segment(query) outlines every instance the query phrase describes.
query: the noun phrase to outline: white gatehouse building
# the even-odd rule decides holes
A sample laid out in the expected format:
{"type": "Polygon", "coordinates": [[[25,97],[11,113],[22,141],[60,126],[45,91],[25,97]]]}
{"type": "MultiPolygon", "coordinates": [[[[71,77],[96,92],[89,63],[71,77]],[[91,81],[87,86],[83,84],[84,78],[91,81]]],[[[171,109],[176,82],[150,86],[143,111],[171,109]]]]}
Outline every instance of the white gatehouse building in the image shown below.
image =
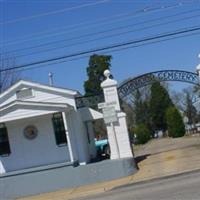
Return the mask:
{"type": "Polygon", "coordinates": [[[103,90],[105,102],[101,102],[101,108],[104,114],[89,107],[78,108],[76,104],[76,98],[82,96],[78,91],[46,85],[24,80],[19,81],[2,93],[0,95],[0,199],[11,199],[31,195],[54,191],[59,189],[75,187],[86,184],[90,184],[122,177],[127,176],[136,171],[136,168],[130,144],[126,122],[126,114],[121,111],[117,90],[117,82],[109,78],[111,72],[105,71],[106,80],[102,82],[101,86],[103,90]],[[106,160],[101,162],[91,163],[96,157],[97,153],[93,128],[93,121],[99,119],[104,119],[111,153],[110,160],[106,160]]]}
{"type": "Polygon", "coordinates": [[[77,91],[59,88],[21,80],[0,95],[0,173],[2,173],[39,166],[65,162],[74,162],[85,163],[89,162],[91,158],[95,157],[94,136],[91,127],[87,127],[91,124],[86,122],[102,116],[101,114],[91,109],[82,109],[77,111],[75,103],[75,97],[79,95],[77,91]],[[86,111],[91,113],[90,120],[88,116],[86,111]]]}

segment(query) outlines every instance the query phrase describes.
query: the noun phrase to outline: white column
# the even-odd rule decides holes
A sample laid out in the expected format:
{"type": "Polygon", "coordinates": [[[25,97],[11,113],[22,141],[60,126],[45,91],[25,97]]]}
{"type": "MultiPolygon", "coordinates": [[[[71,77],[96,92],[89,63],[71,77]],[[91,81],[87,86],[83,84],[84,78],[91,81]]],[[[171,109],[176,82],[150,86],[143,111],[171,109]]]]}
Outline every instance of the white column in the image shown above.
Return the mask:
{"type": "Polygon", "coordinates": [[[95,140],[94,131],[92,121],[87,121],[86,124],[89,138],[90,142],[89,147],[91,157],[94,158],[96,157],[96,153],[95,140]]]}
{"type": "Polygon", "coordinates": [[[67,139],[68,144],[67,142],[67,144],[70,158],[71,163],[72,162],[74,162],[73,151],[72,152],[71,138],[69,137],[69,133],[67,124],[66,113],[64,112],[62,112],[63,121],[64,123],[65,131],[67,139]]]}
{"type": "Polygon", "coordinates": [[[0,161],[0,174],[6,173],[5,169],[1,160],[0,161]]]}
{"type": "Polygon", "coordinates": [[[102,82],[101,86],[103,90],[105,99],[105,103],[112,103],[113,106],[114,104],[115,109],[117,112],[117,122],[106,124],[107,131],[109,143],[110,145],[111,155],[111,159],[125,158],[129,157],[133,157],[132,150],[131,150],[129,138],[127,125],[126,120],[126,115],[125,113],[121,111],[118,94],[117,89],[117,81],[110,79],[110,75],[111,75],[109,70],[105,70],[104,74],[106,78],[106,80],[102,82]]]}

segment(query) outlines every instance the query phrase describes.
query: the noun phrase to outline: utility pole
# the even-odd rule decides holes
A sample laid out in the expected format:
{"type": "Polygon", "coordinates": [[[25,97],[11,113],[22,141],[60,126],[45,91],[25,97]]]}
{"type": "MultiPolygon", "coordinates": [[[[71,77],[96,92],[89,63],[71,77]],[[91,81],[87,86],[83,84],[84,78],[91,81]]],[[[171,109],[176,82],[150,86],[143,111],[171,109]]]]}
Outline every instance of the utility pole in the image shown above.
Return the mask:
{"type": "Polygon", "coordinates": [[[53,73],[49,72],[48,77],[49,75],[49,85],[52,86],[53,86],[53,73]]]}

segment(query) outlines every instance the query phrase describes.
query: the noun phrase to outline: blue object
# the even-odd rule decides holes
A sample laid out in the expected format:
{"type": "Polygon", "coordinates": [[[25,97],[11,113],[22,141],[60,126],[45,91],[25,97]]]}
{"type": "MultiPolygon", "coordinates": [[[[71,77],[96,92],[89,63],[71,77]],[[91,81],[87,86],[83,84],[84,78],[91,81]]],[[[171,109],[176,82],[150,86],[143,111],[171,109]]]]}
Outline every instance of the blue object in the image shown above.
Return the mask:
{"type": "Polygon", "coordinates": [[[96,140],[95,143],[96,148],[101,148],[99,149],[103,150],[104,146],[108,145],[108,139],[105,139],[101,140],[96,140]]]}
{"type": "Polygon", "coordinates": [[[105,139],[101,140],[97,140],[96,139],[95,144],[97,151],[98,156],[100,156],[104,155],[104,156],[108,154],[108,150],[107,149],[109,148],[108,139],[105,139]]]}

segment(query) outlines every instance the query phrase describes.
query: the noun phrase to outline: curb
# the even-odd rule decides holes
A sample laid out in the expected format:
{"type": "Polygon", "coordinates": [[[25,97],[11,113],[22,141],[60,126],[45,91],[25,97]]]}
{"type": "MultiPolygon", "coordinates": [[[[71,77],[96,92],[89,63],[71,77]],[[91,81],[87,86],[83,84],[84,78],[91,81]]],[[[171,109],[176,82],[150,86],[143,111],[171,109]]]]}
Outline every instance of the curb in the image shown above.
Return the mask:
{"type": "Polygon", "coordinates": [[[76,193],[76,189],[78,188],[74,188],[74,189],[66,198],[66,200],[74,200],[78,198],[78,199],[83,197],[84,198],[89,197],[90,200],[92,196],[97,196],[107,192],[116,191],[114,190],[126,188],[133,186],[138,186],[144,184],[152,183],[156,181],[169,179],[172,178],[179,177],[183,175],[187,175],[200,172],[200,169],[193,169],[195,170],[185,171],[177,174],[173,174],[160,177],[155,178],[151,178],[146,180],[135,182],[126,183],[118,186],[114,186],[108,187],[108,186],[96,188],[94,192],[94,190],[85,191],[85,192],[76,193]]]}
{"type": "Polygon", "coordinates": [[[82,197],[86,198],[87,197],[91,197],[89,198],[90,200],[93,195],[98,195],[108,192],[114,191],[118,189],[121,189],[133,186],[138,186],[144,184],[151,183],[160,180],[164,180],[177,177],[184,175],[187,175],[192,174],[198,172],[200,172],[200,169],[194,169],[196,170],[187,171],[176,174],[169,175],[161,177],[156,178],[152,178],[147,180],[140,181],[131,183],[123,184],[119,186],[114,186],[110,188],[111,187],[101,187],[97,189],[95,194],[94,193],[93,191],[87,191],[87,193],[85,196],[84,193],[83,193],[79,195],[74,195],[74,197],[72,193],[71,197],[68,197],[68,200],[73,200],[82,197]]]}
{"type": "Polygon", "coordinates": [[[135,182],[126,184],[119,186],[114,187],[111,189],[106,191],[113,191],[115,190],[124,188],[132,186],[145,184],[154,182],[156,181],[168,179],[178,177],[183,175],[187,175],[195,173],[200,172],[200,169],[194,169],[196,170],[187,171],[176,174],[167,175],[162,177],[154,178],[153,178],[146,180],[135,182]]]}

